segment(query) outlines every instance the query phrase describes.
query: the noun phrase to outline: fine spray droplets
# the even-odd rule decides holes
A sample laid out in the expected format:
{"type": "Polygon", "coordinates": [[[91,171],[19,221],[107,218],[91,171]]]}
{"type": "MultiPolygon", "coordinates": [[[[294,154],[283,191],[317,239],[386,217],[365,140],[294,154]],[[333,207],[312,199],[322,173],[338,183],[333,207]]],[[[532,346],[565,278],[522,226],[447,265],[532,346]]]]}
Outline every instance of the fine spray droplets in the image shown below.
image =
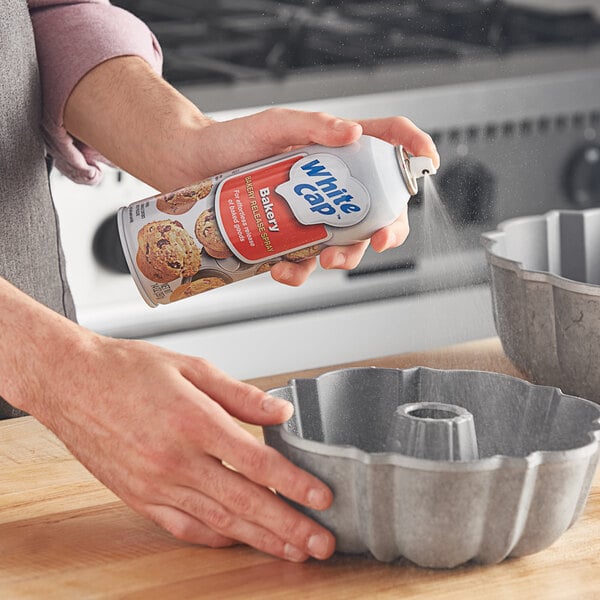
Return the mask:
{"type": "MultiPolygon", "coordinates": [[[[445,289],[455,287],[457,282],[474,282],[477,278],[477,266],[468,260],[472,253],[467,252],[467,244],[461,232],[455,225],[435,186],[434,178],[426,174],[423,178],[422,227],[422,245],[420,250],[423,261],[435,262],[438,281],[428,284],[424,283],[422,292],[445,289]]],[[[473,296],[469,301],[473,305],[469,307],[462,306],[472,315],[472,325],[476,330],[485,328],[482,322],[489,311],[485,298],[473,296]]],[[[423,302],[434,302],[428,294],[424,293],[422,297],[423,302]]],[[[452,314],[447,316],[452,322],[452,314]]],[[[464,339],[468,339],[467,331],[464,339]]]]}
{"type": "Polygon", "coordinates": [[[424,175],[423,180],[423,255],[428,258],[435,256],[446,256],[459,253],[465,249],[459,231],[455,226],[449,213],[441,199],[433,180],[429,175],[424,175]]]}

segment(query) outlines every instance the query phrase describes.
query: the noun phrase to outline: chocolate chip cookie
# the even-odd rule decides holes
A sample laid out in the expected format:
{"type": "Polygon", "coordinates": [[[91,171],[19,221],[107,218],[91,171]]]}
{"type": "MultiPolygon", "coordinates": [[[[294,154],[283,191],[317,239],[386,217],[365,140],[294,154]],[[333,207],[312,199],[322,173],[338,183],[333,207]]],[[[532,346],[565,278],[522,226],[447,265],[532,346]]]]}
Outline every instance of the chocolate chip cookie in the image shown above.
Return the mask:
{"type": "Polygon", "coordinates": [[[316,256],[321,252],[322,246],[320,245],[314,245],[309,247],[300,249],[283,255],[282,259],[292,262],[300,262],[308,258],[316,256]]]}
{"type": "Polygon", "coordinates": [[[174,290],[169,299],[172,302],[199,294],[200,293],[226,285],[226,283],[222,278],[213,276],[200,278],[190,282],[184,283],[174,290]]]}
{"type": "Polygon", "coordinates": [[[156,206],[160,211],[168,214],[175,215],[183,214],[191,209],[197,201],[208,196],[212,189],[212,179],[207,179],[192,185],[161,196],[157,199],[156,206]]]}
{"type": "Polygon", "coordinates": [[[216,220],[215,210],[211,208],[202,212],[197,219],[195,225],[195,234],[198,240],[204,247],[207,253],[214,258],[221,259],[233,256],[233,254],[226,244],[220,232],[216,220]]]}
{"type": "Polygon", "coordinates": [[[156,282],[167,283],[181,277],[189,277],[198,272],[201,264],[201,250],[195,243],[191,235],[185,230],[180,222],[173,220],[162,220],[146,224],[138,233],[138,251],[136,257],[136,263],[141,272],[149,279],[156,282]]]}

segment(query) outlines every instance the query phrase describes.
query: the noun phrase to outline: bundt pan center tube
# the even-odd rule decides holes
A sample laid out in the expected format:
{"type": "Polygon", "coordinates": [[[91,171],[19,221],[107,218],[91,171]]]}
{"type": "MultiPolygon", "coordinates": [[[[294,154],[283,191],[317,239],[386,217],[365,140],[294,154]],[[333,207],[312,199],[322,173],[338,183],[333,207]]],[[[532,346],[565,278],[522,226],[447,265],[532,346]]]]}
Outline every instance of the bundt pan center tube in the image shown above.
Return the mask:
{"type": "Polygon", "coordinates": [[[265,442],[330,486],[335,497],[332,506],[324,512],[293,505],[335,533],[338,552],[354,554],[371,553],[376,559],[388,562],[403,557],[423,567],[451,568],[471,560],[485,564],[541,551],[560,537],[575,521],[584,508],[598,460],[600,433],[600,405],[559,391],[501,374],[478,371],[446,371],[418,367],[404,370],[369,367],[337,370],[312,379],[294,379],[286,386],[268,392],[292,403],[296,412],[286,424],[264,428],[265,442]]]}

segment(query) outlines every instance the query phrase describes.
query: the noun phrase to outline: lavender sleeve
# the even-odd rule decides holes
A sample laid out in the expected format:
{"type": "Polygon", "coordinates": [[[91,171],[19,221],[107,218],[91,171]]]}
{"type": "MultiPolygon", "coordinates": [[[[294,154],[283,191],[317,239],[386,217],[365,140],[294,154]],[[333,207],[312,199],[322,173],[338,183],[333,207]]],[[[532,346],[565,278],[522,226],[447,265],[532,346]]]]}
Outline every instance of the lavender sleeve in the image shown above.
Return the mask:
{"type": "Polygon", "coordinates": [[[74,138],[64,128],[63,115],[66,102],[72,90],[84,75],[100,63],[117,56],[136,55],[142,57],[159,73],[162,67],[162,54],[158,42],[145,24],[129,12],[111,5],[108,0],[27,0],[34,31],[41,80],[43,108],[42,119],[42,129],[48,152],[52,155],[59,170],[78,183],[95,184],[101,179],[100,162],[108,162],[98,152],[74,138]]]}

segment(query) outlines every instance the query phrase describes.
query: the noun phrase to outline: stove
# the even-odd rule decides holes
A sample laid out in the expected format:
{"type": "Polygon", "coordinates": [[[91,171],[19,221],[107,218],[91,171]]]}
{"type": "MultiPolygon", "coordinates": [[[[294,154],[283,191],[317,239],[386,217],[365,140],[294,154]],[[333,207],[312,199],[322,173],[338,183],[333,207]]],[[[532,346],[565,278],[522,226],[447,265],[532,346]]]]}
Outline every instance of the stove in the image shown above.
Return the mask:
{"type": "Polygon", "coordinates": [[[330,74],[344,68],[361,79],[364,72],[414,64],[439,70],[453,67],[456,62],[472,59],[496,58],[529,50],[587,46],[597,41],[600,34],[600,26],[589,9],[575,7],[567,11],[553,12],[502,1],[462,0],[407,0],[400,2],[361,0],[298,0],[294,1],[250,0],[177,0],[168,3],[155,0],[116,0],[117,4],[140,16],[156,34],[165,52],[164,77],[176,86],[203,83],[229,83],[270,81],[310,74],[330,74]]]}
{"type": "Polygon", "coordinates": [[[484,254],[479,241],[480,234],[507,218],[559,208],[583,208],[600,204],[600,3],[536,1],[431,0],[398,2],[368,1],[169,0],[121,0],[113,2],[144,18],[163,46],[165,77],[200,108],[219,120],[237,117],[275,104],[311,110],[323,110],[352,119],[404,114],[434,136],[443,162],[435,181],[460,243],[450,246],[433,240],[426,208],[420,195],[410,202],[411,235],[401,248],[378,255],[369,251],[357,269],[349,273],[317,271],[302,288],[288,289],[261,276],[163,308],[149,309],[141,300],[117,253],[105,251],[118,247],[112,222],[117,207],[151,194],[153,190],[119,170],[106,169],[104,180],[95,189],[76,186],[55,172],[50,178],[61,222],[68,268],[81,323],[108,335],[144,338],[185,352],[200,353],[231,370],[232,348],[239,349],[234,375],[246,377],[438,345],[494,334],[484,254]],[[265,362],[246,368],[255,337],[279,350],[265,362]],[[281,350],[283,334],[288,352],[281,350]],[[354,323],[349,340],[348,321],[354,323]]]}

